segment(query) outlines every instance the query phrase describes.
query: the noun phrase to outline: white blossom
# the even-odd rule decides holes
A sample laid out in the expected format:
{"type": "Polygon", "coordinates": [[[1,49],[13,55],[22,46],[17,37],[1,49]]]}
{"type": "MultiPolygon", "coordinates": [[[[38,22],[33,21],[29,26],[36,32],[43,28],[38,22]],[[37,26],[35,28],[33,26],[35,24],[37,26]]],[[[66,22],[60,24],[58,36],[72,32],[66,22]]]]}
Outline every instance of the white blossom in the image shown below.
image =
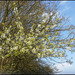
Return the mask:
{"type": "Polygon", "coordinates": [[[14,8],[15,13],[18,13],[17,7],[14,8]]]}
{"type": "Polygon", "coordinates": [[[52,13],[51,11],[50,16],[54,14],[52,13]]]}
{"type": "Polygon", "coordinates": [[[30,45],[32,44],[30,41],[26,42],[30,45]]]}
{"type": "Polygon", "coordinates": [[[5,38],[5,34],[4,32],[1,36],[1,38],[5,38]]]}
{"type": "Polygon", "coordinates": [[[32,46],[29,47],[32,48],[32,46]]]}
{"type": "Polygon", "coordinates": [[[10,41],[12,39],[8,38],[7,41],[10,41]]]}
{"type": "Polygon", "coordinates": [[[36,51],[36,49],[34,47],[32,51],[34,54],[36,51]]]}
{"type": "Polygon", "coordinates": [[[44,38],[42,38],[42,41],[44,41],[44,38]]]}
{"type": "Polygon", "coordinates": [[[18,46],[17,46],[12,49],[16,50],[18,49],[18,46]]]}
{"type": "Polygon", "coordinates": [[[38,61],[38,59],[35,60],[38,61]]]}
{"type": "Polygon", "coordinates": [[[45,29],[48,30],[48,27],[45,29]]]}
{"type": "Polygon", "coordinates": [[[0,52],[2,48],[3,47],[0,47],[0,52]]]}
{"type": "Polygon", "coordinates": [[[20,17],[17,18],[20,19],[20,17]]]}
{"type": "Polygon", "coordinates": [[[9,33],[10,29],[9,29],[5,32],[8,33],[9,33]]]}
{"type": "Polygon", "coordinates": [[[32,37],[27,38],[30,40],[31,38],[32,37]]]}
{"type": "Polygon", "coordinates": [[[40,24],[37,26],[40,27],[42,25],[40,24]]]}
{"type": "Polygon", "coordinates": [[[23,39],[25,38],[21,36],[20,37],[22,41],[23,39]]]}

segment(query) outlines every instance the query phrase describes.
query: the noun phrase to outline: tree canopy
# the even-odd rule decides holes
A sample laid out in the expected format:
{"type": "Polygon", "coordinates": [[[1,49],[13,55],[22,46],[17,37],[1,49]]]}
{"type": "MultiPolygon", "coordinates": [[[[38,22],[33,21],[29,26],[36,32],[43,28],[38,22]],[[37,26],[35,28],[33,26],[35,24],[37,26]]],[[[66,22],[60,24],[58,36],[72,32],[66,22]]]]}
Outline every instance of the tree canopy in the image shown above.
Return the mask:
{"type": "Polygon", "coordinates": [[[66,21],[66,19],[62,16],[57,14],[58,10],[57,7],[58,9],[57,3],[51,2],[50,2],[49,6],[46,7],[46,4],[42,3],[42,1],[0,1],[0,35],[0,62],[1,60],[0,65],[1,63],[0,68],[2,70],[7,71],[7,73],[26,73],[42,73],[53,72],[52,69],[49,68],[49,71],[46,71],[46,67],[38,67],[39,65],[42,66],[35,60],[42,58],[51,57],[49,58],[55,57],[53,58],[64,57],[66,56],[66,49],[71,50],[71,48],[74,48],[73,41],[74,43],[75,39],[74,37],[70,37],[69,38],[70,34],[74,34],[72,30],[75,28],[70,26],[67,27],[64,25],[66,21]],[[61,33],[64,31],[69,31],[69,33],[68,37],[64,38],[61,37],[61,33]],[[34,67],[36,68],[33,68],[34,67]],[[41,72],[40,71],[41,69],[41,72]]]}

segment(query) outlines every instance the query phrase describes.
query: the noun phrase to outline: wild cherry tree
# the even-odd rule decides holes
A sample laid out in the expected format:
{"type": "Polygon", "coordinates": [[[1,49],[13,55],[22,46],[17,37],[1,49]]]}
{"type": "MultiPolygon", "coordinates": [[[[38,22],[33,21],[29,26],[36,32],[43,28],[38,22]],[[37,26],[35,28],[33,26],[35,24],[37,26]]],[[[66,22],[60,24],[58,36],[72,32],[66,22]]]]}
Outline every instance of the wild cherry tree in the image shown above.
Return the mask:
{"type": "Polygon", "coordinates": [[[44,70],[41,68],[38,67],[38,65],[42,66],[38,63],[37,65],[37,60],[39,60],[41,58],[45,58],[49,57],[51,60],[55,60],[51,58],[53,57],[54,58],[62,57],[66,57],[66,49],[71,50],[71,48],[74,48],[73,42],[74,44],[75,38],[73,37],[74,38],[68,37],[70,38],[63,38],[62,40],[61,35],[62,31],[69,31],[69,37],[72,34],[74,34],[72,30],[74,30],[74,27],[65,27],[64,22],[65,24],[66,19],[64,17],[60,16],[58,16],[57,11],[58,13],[57,4],[53,2],[50,2],[49,6],[47,9],[46,5],[41,2],[37,1],[6,1],[2,2],[1,0],[0,5],[1,3],[0,8],[1,12],[0,12],[2,16],[0,18],[1,18],[0,29],[0,62],[0,69],[4,71],[4,72],[11,73],[29,73],[27,72],[33,73],[37,73],[37,72],[41,73],[40,70],[41,69],[42,73],[44,73],[49,72],[47,73],[53,72],[52,69],[49,69],[49,71],[46,71],[45,66],[44,70]],[[3,6],[1,5],[6,4],[3,6]]]}

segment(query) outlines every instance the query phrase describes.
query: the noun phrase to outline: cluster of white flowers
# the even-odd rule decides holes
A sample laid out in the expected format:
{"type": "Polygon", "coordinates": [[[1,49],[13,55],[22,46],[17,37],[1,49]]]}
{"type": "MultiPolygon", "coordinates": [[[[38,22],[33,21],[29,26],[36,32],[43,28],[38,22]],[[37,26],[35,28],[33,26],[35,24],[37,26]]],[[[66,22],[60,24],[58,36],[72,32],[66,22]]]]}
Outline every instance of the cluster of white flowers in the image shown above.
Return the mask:
{"type": "Polygon", "coordinates": [[[17,7],[15,7],[14,10],[15,13],[18,13],[17,7]]]}
{"type": "Polygon", "coordinates": [[[40,27],[42,25],[40,24],[37,26],[40,27]]]}
{"type": "Polygon", "coordinates": [[[28,40],[32,39],[30,38],[32,37],[28,37],[28,40]]]}
{"type": "Polygon", "coordinates": [[[32,48],[32,46],[29,47],[32,48]]]}
{"type": "Polygon", "coordinates": [[[20,17],[17,18],[20,19],[20,17]]]}
{"type": "Polygon", "coordinates": [[[5,43],[1,43],[4,45],[5,45],[5,43]]]}
{"type": "Polygon", "coordinates": [[[38,59],[35,60],[38,61],[38,59]]]}
{"type": "Polygon", "coordinates": [[[50,16],[54,14],[52,13],[51,11],[50,16]]]}
{"type": "Polygon", "coordinates": [[[4,32],[1,36],[1,38],[5,38],[6,37],[4,32]]]}
{"type": "Polygon", "coordinates": [[[0,52],[2,48],[3,47],[0,47],[0,52]]]}
{"type": "Polygon", "coordinates": [[[33,53],[36,53],[36,49],[34,47],[32,50],[33,53]]]}
{"type": "Polygon", "coordinates": [[[37,32],[35,35],[36,39],[39,34],[37,32]]]}
{"type": "Polygon", "coordinates": [[[40,33],[39,29],[36,29],[36,32],[40,33]]]}
{"type": "Polygon", "coordinates": [[[44,19],[43,22],[46,22],[47,19],[44,19]]]}
{"type": "Polygon", "coordinates": [[[29,49],[25,49],[26,52],[29,52],[29,49]]]}
{"type": "Polygon", "coordinates": [[[20,36],[21,40],[24,40],[24,37],[22,36],[20,36]]]}
{"type": "Polygon", "coordinates": [[[25,48],[23,48],[19,51],[24,52],[25,52],[25,48]]]}
{"type": "Polygon", "coordinates": [[[38,53],[38,56],[40,56],[40,53],[38,53]]]}
{"type": "Polygon", "coordinates": [[[18,46],[16,46],[12,49],[15,50],[19,49],[18,48],[18,46]]]}
{"type": "Polygon", "coordinates": [[[42,38],[42,42],[43,41],[46,39],[42,38]]]}
{"type": "Polygon", "coordinates": [[[7,41],[10,41],[12,39],[8,38],[7,41]]]}
{"type": "Polygon", "coordinates": [[[8,33],[9,33],[10,29],[9,29],[5,32],[8,33]]]}
{"type": "Polygon", "coordinates": [[[32,44],[30,41],[26,42],[30,45],[32,44]]]}
{"type": "Polygon", "coordinates": [[[21,27],[20,25],[20,29],[23,29],[22,25],[21,27]]]}
{"type": "Polygon", "coordinates": [[[15,7],[14,10],[15,12],[17,9],[17,7],[15,7]]]}
{"type": "Polygon", "coordinates": [[[46,27],[46,30],[48,30],[48,27],[46,27]]]}
{"type": "Polygon", "coordinates": [[[23,27],[21,25],[23,24],[20,22],[15,22],[17,26],[17,28],[23,29],[23,27]]]}

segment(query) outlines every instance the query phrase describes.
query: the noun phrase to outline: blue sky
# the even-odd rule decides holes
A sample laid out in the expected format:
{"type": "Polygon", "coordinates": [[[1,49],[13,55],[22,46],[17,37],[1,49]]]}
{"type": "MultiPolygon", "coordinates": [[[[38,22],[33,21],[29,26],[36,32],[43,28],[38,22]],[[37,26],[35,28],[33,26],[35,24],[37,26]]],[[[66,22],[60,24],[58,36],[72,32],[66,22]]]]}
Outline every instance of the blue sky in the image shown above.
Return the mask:
{"type": "MultiPolygon", "coordinates": [[[[66,23],[66,25],[71,25],[71,24],[75,26],[75,1],[59,1],[59,6],[61,7],[57,10],[60,12],[61,16],[65,16],[65,18],[69,17],[69,22],[66,23]]],[[[66,57],[72,61],[74,62],[71,64],[70,64],[66,62],[61,64],[62,63],[56,63],[55,67],[56,67],[60,70],[58,71],[62,71],[61,72],[57,74],[75,74],[75,52],[71,53],[70,51],[67,51],[68,57],[66,57]],[[73,59],[70,58],[73,57],[73,59]]],[[[60,37],[63,38],[67,37],[69,32],[65,32],[67,31],[64,32],[60,34],[64,36],[60,37]]],[[[56,61],[62,61],[63,63],[64,59],[62,58],[59,60],[60,59],[55,59],[56,61]]],[[[47,13],[43,14],[46,15],[47,15],[47,13]]],[[[47,3],[49,2],[48,0],[47,3]]],[[[75,33],[74,36],[75,38],[75,33]]],[[[70,37],[72,37],[71,35],[70,37]]],[[[59,16],[59,13],[58,14],[59,16]]]]}
{"type": "Polygon", "coordinates": [[[75,1],[60,1],[60,4],[61,8],[60,6],[61,13],[65,15],[66,17],[70,17],[70,22],[73,24],[75,24],[74,20],[75,18],[75,1]]]}
{"type": "MultiPolygon", "coordinates": [[[[68,16],[69,18],[69,22],[75,26],[75,1],[60,1],[60,10],[59,10],[61,14],[67,18],[68,16]]],[[[73,60],[73,64],[71,64],[71,65],[67,63],[59,64],[56,65],[59,70],[60,68],[61,72],[59,73],[64,74],[75,74],[75,53],[71,54],[71,52],[68,52],[69,56],[69,57],[73,57],[72,62],[73,60]],[[63,65],[65,66],[62,66],[63,65]]],[[[64,34],[64,35],[65,36],[67,33],[64,34]]],[[[75,33],[74,36],[75,38],[75,33]]]]}

